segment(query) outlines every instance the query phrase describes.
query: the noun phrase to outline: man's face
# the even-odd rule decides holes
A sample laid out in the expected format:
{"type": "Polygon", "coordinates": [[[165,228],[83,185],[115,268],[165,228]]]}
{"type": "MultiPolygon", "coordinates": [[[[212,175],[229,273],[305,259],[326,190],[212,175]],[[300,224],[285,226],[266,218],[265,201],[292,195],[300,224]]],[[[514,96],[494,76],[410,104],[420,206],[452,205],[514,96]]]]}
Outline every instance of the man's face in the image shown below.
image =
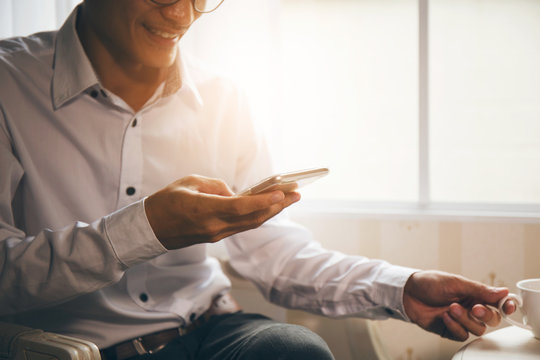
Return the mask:
{"type": "Polygon", "coordinates": [[[170,66],[174,61],[176,53],[176,45],[191,25],[200,15],[195,11],[191,0],[181,0],[172,5],[166,6],[157,5],[148,0],[86,0],[85,4],[91,30],[97,34],[98,38],[117,61],[129,62],[155,68],[164,68],[170,66]]]}

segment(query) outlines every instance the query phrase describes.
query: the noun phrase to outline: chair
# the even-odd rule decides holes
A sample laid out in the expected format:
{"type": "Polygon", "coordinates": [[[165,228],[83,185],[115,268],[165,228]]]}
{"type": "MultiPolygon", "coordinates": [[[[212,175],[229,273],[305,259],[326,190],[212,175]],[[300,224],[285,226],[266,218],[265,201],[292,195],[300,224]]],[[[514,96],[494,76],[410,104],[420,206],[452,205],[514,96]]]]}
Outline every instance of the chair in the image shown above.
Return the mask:
{"type": "Polygon", "coordinates": [[[99,350],[97,346],[91,342],[58,334],[52,333],[4,322],[0,322],[0,360],[100,360],[101,358],[99,350]]]}

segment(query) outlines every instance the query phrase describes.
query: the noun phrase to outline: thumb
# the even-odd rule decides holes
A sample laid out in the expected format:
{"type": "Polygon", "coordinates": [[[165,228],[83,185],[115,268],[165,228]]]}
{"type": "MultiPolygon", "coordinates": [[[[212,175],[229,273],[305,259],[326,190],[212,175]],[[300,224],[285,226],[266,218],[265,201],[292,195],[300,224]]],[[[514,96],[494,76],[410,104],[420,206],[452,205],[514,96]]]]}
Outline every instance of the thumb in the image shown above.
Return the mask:
{"type": "Polygon", "coordinates": [[[215,195],[224,196],[230,196],[234,195],[233,191],[230,188],[224,181],[217,179],[207,178],[203,178],[200,182],[196,184],[195,188],[198,192],[215,195]]]}
{"type": "Polygon", "coordinates": [[[485,284],[474,282],[471,286],[469,295],[473,298],[479,303],[497,306],[499,301],[506,296],[509,292],[507,288],[501,287],[494,287],[485,285],[485,284]]]}

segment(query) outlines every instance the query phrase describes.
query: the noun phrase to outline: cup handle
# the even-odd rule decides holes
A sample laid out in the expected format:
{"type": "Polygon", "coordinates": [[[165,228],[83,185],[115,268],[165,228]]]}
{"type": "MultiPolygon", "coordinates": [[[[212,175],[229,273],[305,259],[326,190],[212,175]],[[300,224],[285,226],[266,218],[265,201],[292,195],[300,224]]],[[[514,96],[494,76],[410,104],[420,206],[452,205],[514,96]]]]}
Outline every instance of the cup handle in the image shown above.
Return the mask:
{"type": "Polygon", "coordinates": [[[517,308],[521,308],[523,303],[522,298],[518,295],[511,293],[499,301],[498,306],[498,310],[501,315],[507,322],[511,324],[528,330],[532,330],[532,328],[528,325],[518,322],[508,317],[506,313],[503,311],[503,307],[507,300],[513,300],[516,302],[517,308]]]}

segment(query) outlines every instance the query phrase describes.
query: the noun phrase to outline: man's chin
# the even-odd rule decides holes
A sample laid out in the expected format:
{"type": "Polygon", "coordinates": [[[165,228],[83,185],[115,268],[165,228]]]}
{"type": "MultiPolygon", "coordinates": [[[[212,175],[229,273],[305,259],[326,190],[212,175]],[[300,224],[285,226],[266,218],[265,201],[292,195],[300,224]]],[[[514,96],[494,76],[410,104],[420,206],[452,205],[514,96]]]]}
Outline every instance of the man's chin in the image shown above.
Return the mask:
{"type": "Polygon", "coordinates": [[[169,56],[159,56],[161,57],[154,56],[150,57],[146,57],[143,62],[144,65],[150,68],[161,69],[167,69],[175,63],[176,57],[176,51],[175,53],[169,56]]]}

